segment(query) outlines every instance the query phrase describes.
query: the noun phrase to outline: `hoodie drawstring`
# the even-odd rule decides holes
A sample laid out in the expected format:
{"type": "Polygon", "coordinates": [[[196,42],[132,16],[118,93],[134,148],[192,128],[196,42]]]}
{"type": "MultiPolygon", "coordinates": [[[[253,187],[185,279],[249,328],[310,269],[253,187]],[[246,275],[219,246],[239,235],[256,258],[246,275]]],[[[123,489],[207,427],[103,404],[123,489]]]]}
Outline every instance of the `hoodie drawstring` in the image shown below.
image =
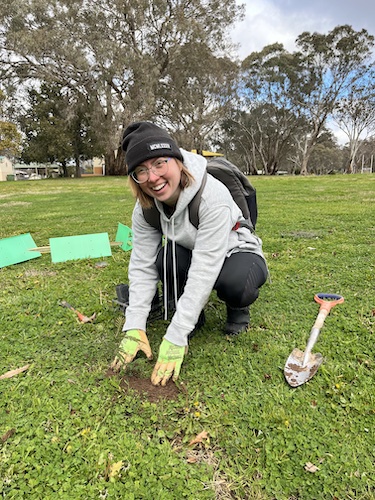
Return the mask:
{"type": "MultiPolygon", "coordinates": [[[[163,273],[164,311],[164,319],[167,320],[168,318],[168,294],[167,267],[168,236],[168,224],[167,227],[165,237],[164,249],[163,260],[163,273]]],[[[178,296],[177,275],[176,249],[176,244],[174,238],[174,221],[173,217],[171,221],[172,231],[172,237],[171,241],[172,245],[172,263],[173,285],[173,292],[174,296],[175,308],[177,309],[178,296]]]]}
{"type": "Polygon", "coordinates": [[[168,294],[167,273],[167,258],[168,238],[168,227],[164,236],[165,238],[164,244],[163,263],[163,289],[164,309],[164,320],[168,320],[168,294]]]}
{"type": "Polygon", "coordinates": [[[177,275],[176,254],[175,234],[174,229],[174,220],[172,217],[172,237],[173,235],[172,242],[172,256],[173,278],[174,290],[175,308],[177,311],[178,294],[177,279],[177,275]]]}

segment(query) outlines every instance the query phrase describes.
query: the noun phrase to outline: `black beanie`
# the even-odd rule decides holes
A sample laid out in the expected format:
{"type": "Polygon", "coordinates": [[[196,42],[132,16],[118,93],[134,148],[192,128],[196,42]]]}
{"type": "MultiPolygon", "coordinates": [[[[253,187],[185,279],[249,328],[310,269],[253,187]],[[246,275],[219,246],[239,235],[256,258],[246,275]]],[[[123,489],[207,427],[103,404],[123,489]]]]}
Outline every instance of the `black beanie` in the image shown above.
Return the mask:
{"type": "Polygon", "coordinates": [[[122,144],[122,148],[126,153],[126,161],[128,168],[128,173],[130,173],[139,165],[144,161],[152,158],[161,157],[173,157],[183,161],[182,155],[177,145],[167,132],[155,124],[148,122],[136,122],[129,125],[123,133],[122,144]]]}

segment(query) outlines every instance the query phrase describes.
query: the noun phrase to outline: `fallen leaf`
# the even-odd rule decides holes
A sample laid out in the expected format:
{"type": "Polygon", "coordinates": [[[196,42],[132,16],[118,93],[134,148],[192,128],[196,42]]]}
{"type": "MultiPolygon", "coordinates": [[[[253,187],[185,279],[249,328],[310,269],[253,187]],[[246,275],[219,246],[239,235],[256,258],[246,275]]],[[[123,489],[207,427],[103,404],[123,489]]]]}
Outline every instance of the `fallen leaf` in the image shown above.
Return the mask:
{"type": "Polygon", "coordinates": [[[206,439],[208,438],[208,434],[207,431],[202,431],[202,432],[198,434],[195,438],[190,441],[189,446],[191,446],[195,444],[200,443],[204,440],[202,439],[206,439]]]}
{"type": "Polygon", "coordinates": [[[97,262],[95,265],[96,268],[102,268],[107,267],[108,263],[104,261],[100,262],[97,262]]]}
{"type": "Polygon", "coordinates": [[[4,443],[17,431],[14,428],[9,430],[1,437],[1,442],[4,443]]]}
{"type": "Polygon", "coordinates": [[[0,380],[5,379],[11,378],[25,371],[29,368],[30,364],[26,365],[17,369],[11,370],[7,372],[0,376],[0,380]]]}
{"type": "Polygon", "coordinates": [[[310,462],[307,462],[304,467],[306,471],[313,473],[317,472],[319,469],[319,468],[310,462]]]}
{"type": "Polygon", "coordinates": [[[120,471],[123,466],[123,461],[119,461],[110,465],[110,468],[109,477],[116,477],[120,471]]]}
{"type": "Polygon", "coordinates": [[[197,457],[193,456],[189,456],[191,457],[188,457],[186,461],[188,462],[186,463],[197,463],[198,460],[197,457]]]}

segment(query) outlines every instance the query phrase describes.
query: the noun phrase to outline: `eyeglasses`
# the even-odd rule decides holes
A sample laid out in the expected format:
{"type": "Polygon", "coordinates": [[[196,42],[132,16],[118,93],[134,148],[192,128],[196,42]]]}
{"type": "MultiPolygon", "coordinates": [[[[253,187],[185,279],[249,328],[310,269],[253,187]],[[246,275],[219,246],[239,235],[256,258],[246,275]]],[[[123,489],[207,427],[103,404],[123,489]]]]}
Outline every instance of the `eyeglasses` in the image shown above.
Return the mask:
{"type": "Polygon", "coordinates": [[[168,170],[168,163],[171,158],[165,159],[160,159],[153,163],[150,168],[143,166],[138,167],[130,174],[132,178],[136,183],[141,184],[146,182],[149,180],[150,170],[156,175],[160,177],[166,174],[168,170]]]}

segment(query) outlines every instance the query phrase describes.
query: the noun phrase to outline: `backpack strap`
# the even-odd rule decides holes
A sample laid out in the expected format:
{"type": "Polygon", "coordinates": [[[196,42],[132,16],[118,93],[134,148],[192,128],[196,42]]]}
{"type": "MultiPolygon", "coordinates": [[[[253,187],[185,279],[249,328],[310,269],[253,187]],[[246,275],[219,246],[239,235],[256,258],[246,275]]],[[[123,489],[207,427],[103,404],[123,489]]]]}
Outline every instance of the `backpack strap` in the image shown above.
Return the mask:
{"type": "MultiPolygon", "coordinates": [[[[206,170],[203,177],[201,186],[189,204],[189,217],[190,221],[195,228],[198,229],[199,221],[199,208],[201,200],[202,193],[207,181],[207,176],[208,172],[206,170]]],[[[244,227],[248,229],[254,233],[254,229],[252,225],[246,222],[237,222],[231,230],[237,231],[240,227],[244,227]]]]}
{"type": "Polygon", "coordinates": [[[192,225],[197,229],[198,229],[199,221],[199,208],[203,191],[207,181],[207,171],[205,170],[201,185],[199,189],[193,198],[190,202],[188,206],[189,210],[189,219],[192,225]]]}
{"type": "Polygon", "coordinates": [[[142,209],[144,218],[145,218],[146,222],[152,226],[154,228],[160,231],[161,233],[161,229],[160,214],[155,205],[154,200],[153,202],[153,206],[149,208],[144,208],[142,209]]]}

